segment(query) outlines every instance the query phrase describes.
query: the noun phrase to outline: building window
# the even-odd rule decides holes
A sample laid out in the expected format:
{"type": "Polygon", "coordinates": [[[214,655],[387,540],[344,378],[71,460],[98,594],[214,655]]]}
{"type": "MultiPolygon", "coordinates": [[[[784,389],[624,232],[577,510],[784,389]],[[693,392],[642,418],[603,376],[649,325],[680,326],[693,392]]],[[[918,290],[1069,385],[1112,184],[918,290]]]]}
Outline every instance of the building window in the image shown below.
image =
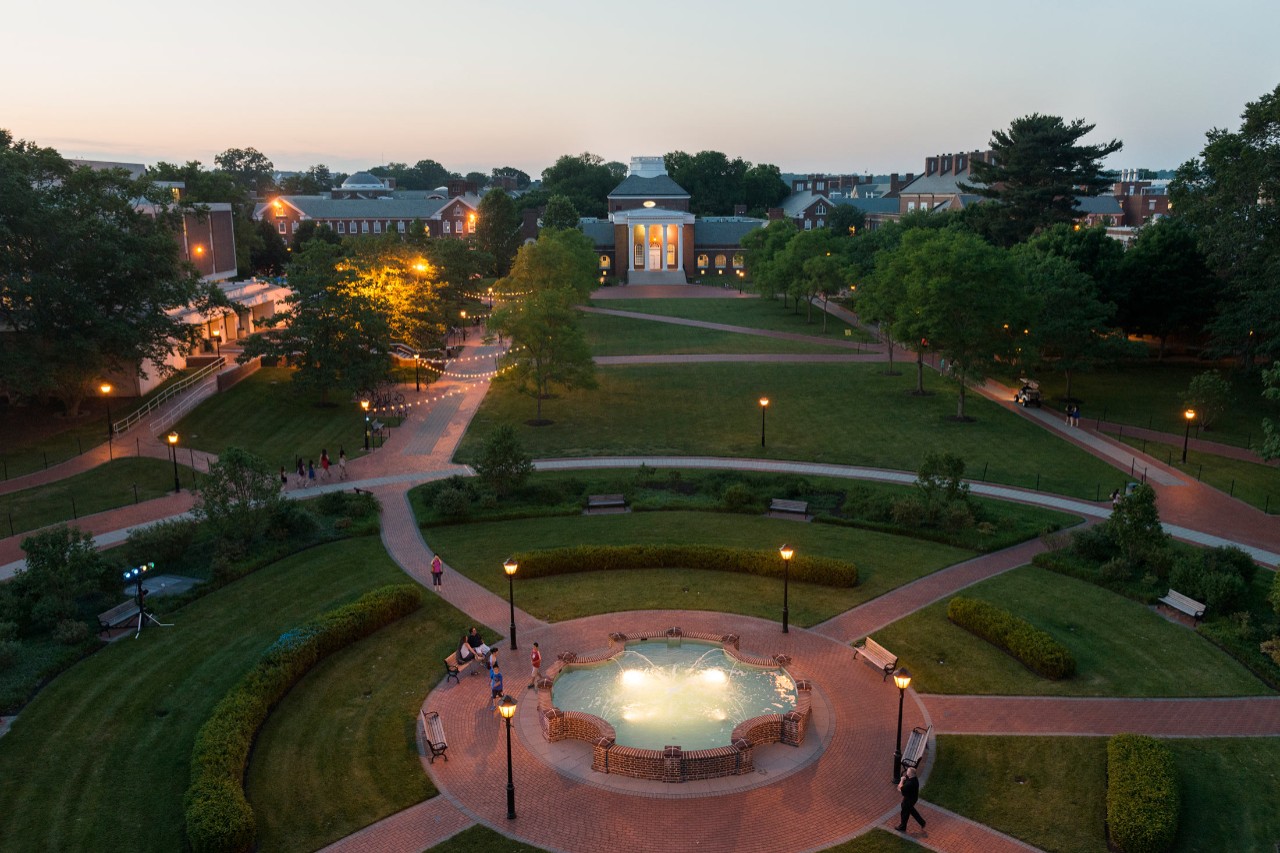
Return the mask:
{"type": "Polygon", "coordinates": [[[816,208],[816,214],[820,215],[824,215],[827,211],[825,205],[820,203],[816,208]]]}
{"type": "Polygon", "coordinates": [[[336,230],[338,234],[345,234],[345,222],[339,221],[337,224],[336,230]]]}
{"type": "Polygon", "coordinates": [[[297,219],[292,222],[292,233],[297,233],[299,229],[300,223],[297,219]]]}
{"type": "Polygon", "coordinates": [[[815,190],[819,192],[823,191],[825,187],[825,182],[815,182],[815,190]]]}
{"type": "Polygon", "coordinates": [[[349,233],[353,235],[357,234],[358,227],[356,221],[352,220],[349,227],[349,233]]]}
{"type": "Polygon", "coordinates": [[[361,232],[365,234],[369,233],[369,221],[361,221],[361,232]]]}
{"type": "Polygon", "coordinates": [[[732,264],[735,269],[742,269],[745,265],[744,255],[741,253],[735,253],[732,258],[732,264]]]}
{"type": "Polygon", "coordinates": [[[599,260],[599,268],[602,270],[608,270],[611,263],[609,255],[601,254],[599,260]]]}
{"type": "Polygon", "coordinates": [[[286,222],[281,220],[278,224],[278,230],[281,235],[286,234],[287,232],[286,222]]]}
{"type": "Polygon", "coordinates": [[[1156,200],[1151,200],[1148,202],[1149,206],[1149,211],[1154,211],[1156,208],[1156,200]]]}
{"type": "Polygon", "coordinates": [[[813,224],[811,219],[806,218],[804,221],[804,230],[812,230],[812,224],[813,224]]]}
{"type": "Polygon", "coordinates": [[[915,211],[916,207],[916,203],[913,201],[907,203],[907,211],[910,212],[915,211]]]}
{"type": "Polygon", "coordinates": [[[818,218],[816,223],[818,228],[825,227],[825,220],[822,218],[818,218]]]}
{"type": "Polygon", "coordinates": [[[399,233],[404,234],[406,231],[406,222],[402,220],[397,222],[397,229],[399,233]]]}
{"type": "Polygon", "coordinates": [[[709,256],[706,254],[699,254],[697,257],[697,267],[702,270],[705,270],[709,265],[709,256]]]}
{"type": "Polygon", "coordinates": [[[727,260],[725,254],[717,254],[715,258],[715,265],[717,269],[724,269],[726,266],[726,262],[727,260]]]}
{"type": "Polygon", "coordinates": [[[464,233],[463,228],[463,223],[460,219],[456,221],[456,233],[460,235],[464,233]]]}
{"type": "Polygon", "coordinates": [[[474,214],[471,214],[468,219],[468,232],[474,234],[476,230],[476,220],[474,214]]]}
{"type": "Polygon", "coordinates": [[[378,234],[382,234],[382,223],[379,221],[375,221],[373,224],[373,233],[378,234]]]}
{"type": "Polygon", "coordinates": [[[443,220],[443,234],[451,234],[451,224],[449,220],[443,220]]]}

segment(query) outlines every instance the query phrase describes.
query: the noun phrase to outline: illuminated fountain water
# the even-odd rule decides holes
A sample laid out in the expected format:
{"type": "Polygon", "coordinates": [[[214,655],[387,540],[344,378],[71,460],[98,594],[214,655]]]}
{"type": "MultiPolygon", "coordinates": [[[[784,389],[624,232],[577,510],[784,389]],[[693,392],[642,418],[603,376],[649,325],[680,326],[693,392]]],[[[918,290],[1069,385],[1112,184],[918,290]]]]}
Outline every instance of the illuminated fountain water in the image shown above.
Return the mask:
{"type": "Polygon", "coordinates": [[[614,727],[617,745],[656,750],[675,744],[687,751],[729,746],[735,726],[745,720],[765,715],[783,715],[796,708],[796,684],[784,669],[747,665],[728,654],[722,647],[686,641],[674,645],[661,641],[629,644],[626,649],[602,665],[575,667],[559,674],[553,686],[554,705],[561,710],[582,712],[602,718],[614,727]]]}

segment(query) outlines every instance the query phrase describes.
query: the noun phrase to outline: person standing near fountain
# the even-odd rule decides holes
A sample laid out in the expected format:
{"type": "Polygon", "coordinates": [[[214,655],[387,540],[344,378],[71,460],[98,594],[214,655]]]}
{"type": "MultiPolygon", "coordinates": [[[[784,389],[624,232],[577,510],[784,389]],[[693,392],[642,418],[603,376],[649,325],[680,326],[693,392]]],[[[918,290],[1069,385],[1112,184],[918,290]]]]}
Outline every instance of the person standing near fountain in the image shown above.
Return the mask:
{"type": "Polygon", "coordinates": [[[898,787],[902,795],[902,801],[899,825],[896,830],[906,833],[908,819],[913,816],[923,830],[925,822],[915,807],[919,797],[919,781],[916,777],[916,768],[907,768],[901,778],[898,787]]]}
{"type": "Polygon", "coordinates": [[[531,679],[528,687],[533,688],[538,680],[541,676],[540,668],[542,660],[538,642],[533,643],[530,656],[531,664],[531,679]]]}
{"type": "Polygon", "coordinates": [[[503,678],[496,661],[490,671],[490,677],[491,699],[490,708],[491,712],[496,710],[496,702],[503,696],[503,678]]]}

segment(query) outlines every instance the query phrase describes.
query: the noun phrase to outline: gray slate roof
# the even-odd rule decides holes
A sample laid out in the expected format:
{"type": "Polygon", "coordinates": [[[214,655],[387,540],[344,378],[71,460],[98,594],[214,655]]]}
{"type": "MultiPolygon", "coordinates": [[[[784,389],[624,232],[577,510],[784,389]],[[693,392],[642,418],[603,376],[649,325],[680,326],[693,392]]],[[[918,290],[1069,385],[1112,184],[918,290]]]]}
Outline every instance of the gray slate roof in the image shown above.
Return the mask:
{"type": "Polygon", "coordinates": [[[695,223],[695,248],[701,249],[711,247],[738,247],[743,237],[750,232],[767,224],[767,220],[745,217],[715,217],[704,219],[698,219],[695,223]]]}
{"type": "Polygon", "coordinates": [[[591,238],[597,247],[610,248],[614,247],[614,226],[611,221],[599,219],[582,219],[578,226],[587,237],[591,238]]]}
{"type": "Polygon", "coordinates": [[[975,181],[971,175],[964,175],[958,176],[952,173],[944,175],[937,174],[918,177],[905,187],[901,189],[899,195],[926,194],[931,195],[964,194],[959,185],[961,182],[975,186],[982,186],[979,182],[975,181]]]}
{"type": "Polygon", "coordinates": [[[878,198],[842,198],[833,200],[833,203],[844,206],[851,206],[868,214],[875,213],[897,213],[899,209],[899,199],[893,198],[876,197],[878,198]]]}
{"type": "Polygon", "coordinates": [[[609,198],[628,197],[674,197],[689,198],[689,193],[681,187],[669,176],[665,175],[647,178],[632,175],[624,179],[614,190],[609,193],[609,198]]]}
{"type": "Polygon", "coordinates": [[[820,201],[824,202],[829,209],[834,203],[824,195],[820,194],[815,195],[808,191],[801,191],[792,194],[782,201],[781,206],[787,217],[794,217],[801,214],[807,208],[820,201]]]}
{"type": "Polygon", "coordinates": [[[1119,217],[1123,215],[1123,211],[1118,199],[1110,195],[1102,195],[1098,196],[1076,196],[1076,210],[1082,214],[1112,215],[1119,217]]]}
{"type": "Polygon", "coordinates": [[[284,201],[300,210],[308,217],[315,219],[428,219],[447,203],[437,199],[409,199],[401,198],[361,199],[334,199],[328,196],[281,196],[284,201]]]}

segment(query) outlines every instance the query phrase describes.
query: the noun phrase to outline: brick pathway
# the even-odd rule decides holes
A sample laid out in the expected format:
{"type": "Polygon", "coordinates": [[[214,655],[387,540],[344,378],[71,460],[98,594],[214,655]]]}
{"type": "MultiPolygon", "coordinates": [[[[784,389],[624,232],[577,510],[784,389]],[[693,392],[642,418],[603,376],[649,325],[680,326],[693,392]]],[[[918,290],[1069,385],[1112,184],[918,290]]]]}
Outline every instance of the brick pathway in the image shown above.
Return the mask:
{"type": "Polygon", "coordinates": [[[1039,849],[955,813],[921,799],[916,807],[928,825],[922,830],[912,819],[906,833],[897,833],[896,828],[899,814],[896,810],[890,819],[882,823],[882,828],[908,838],[929,849],[946,853],[1025,853],[1039,849]]]}

